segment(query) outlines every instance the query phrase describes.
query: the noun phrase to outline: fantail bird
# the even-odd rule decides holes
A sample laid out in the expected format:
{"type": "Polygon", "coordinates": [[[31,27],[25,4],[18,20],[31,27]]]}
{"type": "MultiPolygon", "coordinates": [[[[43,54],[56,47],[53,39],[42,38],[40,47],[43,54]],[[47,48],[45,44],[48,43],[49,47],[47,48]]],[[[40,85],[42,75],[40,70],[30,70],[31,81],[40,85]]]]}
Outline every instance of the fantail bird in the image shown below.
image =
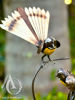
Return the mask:
{"type": "Polygon", "coordinates": [[[0,27],[5,30],[13,34],[18,36],[23,39],[33,44],[37,47],[37,53],[39,54],[41,51],[44,55],[42,57],[42,62],[43,60],[43,59],[46,55],[50,61],[51,60],[49,56],[50,55],[56,50],[56,48],[60,47],[60,42],[54,38],[53,37],[47,38],[48,32],[49,23],[50,15],[49,11],[45,11],[43,8],[42,10],[39,8],[32,7],[34,8],[28,7],[30,8],[17,8],[17,10],[13,11],[15,12],[10,15],[12,16],[7,16],[9,17],[4,19],[6,20],[2,20],[2,24],[0,24],[0,27]]]}
{"type": "Polygon", "coordinates": [[[61,68],[62,69],[60,69],[57,71],[57,75],[56,76],[60,79],[61,83],[67,87],[70,91],[68,95],[68,99],[66,100],[74,100],[75,96],[75,75],[70,72],[65,70],[61,68]]]}

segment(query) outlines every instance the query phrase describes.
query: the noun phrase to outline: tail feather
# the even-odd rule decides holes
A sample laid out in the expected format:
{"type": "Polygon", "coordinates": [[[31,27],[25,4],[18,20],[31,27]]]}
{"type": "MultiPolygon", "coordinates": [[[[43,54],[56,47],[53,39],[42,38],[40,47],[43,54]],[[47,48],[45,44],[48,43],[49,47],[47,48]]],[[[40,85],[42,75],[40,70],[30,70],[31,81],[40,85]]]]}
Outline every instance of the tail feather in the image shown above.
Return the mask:
{"type": "Polygon", "coordinates": [[[49,22],[50,15],[48,11],[46,12],[43,8],[42,10],[39,8],[34,8],[36,7],[30,8],[30,7],[28,8],[24,8],[26,9],[20,8],[19,8],[12,13],[11,12],[11,16],[7,16],[9,17],[4,19],[6,20],[2,20],[2,24],[0,24],[0,27],[5,30],[13,34],[18,36],[23,39],[37,46],[39,46],[38,42],[41,40],[43,42],[47,37],[48,32],[49,22]]]}

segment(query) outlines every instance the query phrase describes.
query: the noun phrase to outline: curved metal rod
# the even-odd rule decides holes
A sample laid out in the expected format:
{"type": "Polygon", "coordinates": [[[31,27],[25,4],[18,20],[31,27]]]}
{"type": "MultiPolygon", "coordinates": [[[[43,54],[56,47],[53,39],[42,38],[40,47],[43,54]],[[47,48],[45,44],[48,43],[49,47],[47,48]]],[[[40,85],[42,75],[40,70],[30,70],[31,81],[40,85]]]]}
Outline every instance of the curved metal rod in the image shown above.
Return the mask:
{"type": "Polygon", "coordinates": [[[67,100],[74,100],[75,96],[75,91],[70,91],[68,95],[68,96],[67,100]]]}
{"type": "Polygon", "coordinates": [[[68,57],[64,58],[53,59],[53,61],[65,60],[71,59],[68,57]]]}
{"type": "Polygon", "coordinates": [[[39,72],[43,67],[42,64],[36,73],[33,79],[32,84],[32,90],[33,100],[36,100],[34,88],[34,84],[36,77],[39,72]]]}
{"type": "MultiPolygon", "coordinates": [[[[35,94],[34,87],[35,80],[37,76],[40,71],[49,61],[50,60],[43,62],[35,74],[35,75],[32,81],[32,90],[33,100],[36,100],[35,94]]],[[[65,60],[71,59],[68,57],[65,58],[53,59],[52,61],[65,60]]]]}

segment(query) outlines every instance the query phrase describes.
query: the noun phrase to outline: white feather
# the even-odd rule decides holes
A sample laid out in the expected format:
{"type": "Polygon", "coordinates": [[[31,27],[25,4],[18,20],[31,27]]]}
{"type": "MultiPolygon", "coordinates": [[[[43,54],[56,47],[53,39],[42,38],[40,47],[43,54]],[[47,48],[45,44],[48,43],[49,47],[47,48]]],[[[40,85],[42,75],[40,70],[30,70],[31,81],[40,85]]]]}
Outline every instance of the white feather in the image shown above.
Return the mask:
{"type": "MultiPolygon", "coordinates": [[[[36,28],[36,33],[39,39],[40,40],[41,40],[40,35],[40,27],[39,29],[40,25],[39,27],[38,17],[36,16],[35,15],[33,21],[34,19],[34,24],[36,28]]],[[[36,8],[34,6],[33,9],[33,14],[34,12],[37,16],[38,13],[36,8]]]]}
{"type": "Polygon", "coordinates": [[[49,23],[50,15],[48,10],[46,13],[46,17],[47,17],[45,21],[45,38],[47,38],[48,32],[49,23]]]}
{"type": "Polygon", "coordinates": [[[48,33],[49,21],[50,15],[48,11],[46,12],[43,8],[42,10],[39,8],[32,7],[34,8],[29,7],[29,9],[25,8],[25,11],[28,16],[29,20],[30,21],[32,26],[36,33],[39,39],[40,40],[44,41],[47,37],[48,33]],[[42,18],[41,16],[42,14],[42,18]],[[34,16],[34,14],[35,14],[35,15],[34,16]],[[44,18],[45,17],[47,18],[44,18]]]}
{"type": "Polygon", "coordinates": [[[10,29],[9,31],[9,26],[11,22],[15,19],[20,16],[18,12],[17,11],[14,13],[12,13],[12,17],[13,15],[12,19],[9,15],[8,18],[7,18],[1,22],[4,24],[0,24],[0,27],[9,32],[20,37],[21,38],[30,42],[33,44],[35,44],[36,41],[37,43],[37,41],[34,36],[30,30],[27,25],[21,17],[20,20],[17,20],[16,24],[11,31],[10,29]],[[34,43],[34,41],[35,41],[35,42],[34,43]]]}
{"type": "MultiPolygon", "coordinates": [[[[45,40],[47,37],[45,37],[45,20],[46,19],[42,18],[42,22],[43,32],[43,36],[45,40]]],[[[42,11],[43,16],[44,15],[46,15],[46,13],[44,9],[42,11]]]]}

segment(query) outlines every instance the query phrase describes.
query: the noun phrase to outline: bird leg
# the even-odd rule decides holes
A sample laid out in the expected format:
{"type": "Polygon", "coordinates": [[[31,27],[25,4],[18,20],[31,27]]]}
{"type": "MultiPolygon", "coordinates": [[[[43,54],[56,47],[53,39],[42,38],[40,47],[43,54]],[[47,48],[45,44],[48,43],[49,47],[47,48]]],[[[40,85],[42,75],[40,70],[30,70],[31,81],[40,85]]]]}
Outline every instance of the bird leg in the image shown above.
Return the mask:
{"type": "Polygon", "coordinates": [[[42,61],[44,64],[44,58],[46,55],[46,54],[42,56],[42,61]]]}
{"type": "Polygon", "coordinates": [[[55,64],[53,60],[50,59],[50,56],[45,54],[45,55],[42,56],[42,62],[44,63],[48,63],[50,61],[54,63],[55,64]],[[48,57],[48,61],[44,61],[44,57],[47,56],[48,57]]]}
{"type": "Polygon", "coordinates": [[[54,63],[55,64],[53,60],[52,61],[49,55],[47,55],[47,56],[49,60],[50,61],[54,63]]]}
{"type": "Polygon", "coordinates": [[[52,61],[49,55],[47,55],[47,56],[50,62],[51,61],[52,61]]]}

